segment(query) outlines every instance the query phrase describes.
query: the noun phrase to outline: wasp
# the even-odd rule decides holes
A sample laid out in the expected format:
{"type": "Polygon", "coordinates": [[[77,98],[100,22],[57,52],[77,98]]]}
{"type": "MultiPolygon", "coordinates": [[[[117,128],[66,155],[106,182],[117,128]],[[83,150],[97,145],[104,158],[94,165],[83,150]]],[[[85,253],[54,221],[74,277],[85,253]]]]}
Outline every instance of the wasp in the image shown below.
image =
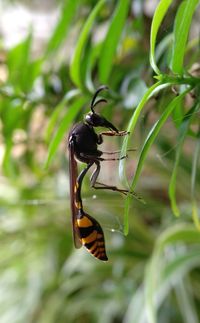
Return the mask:
{"type": "MultiPolygon", "coordinates": [[[[94,109],[99,103],[108,102],[103,98],[96,100],[99,93],[108,87],[103,85],[97,89],[91,102],[90,109],[91,110],[85,117],[84,121],[74,125],[69,134],[68,140],[69,158],[70,190],[70,197],[72,217],[72,221],[74,244],[77,249],[83,246],[95,257],[100,260],[104,261],[108,260],[106,253],[104,234],[100,224],[91,216],[84,211],[81,195],[81,190],[83,179],[90,168],[94,165],[95,167],[90,179],[91,187],[95,189],[105,189],[119,192],[126,195],[130,191],[123,189],[119,189],[118,187],[104,184],[97,181],[100,172],[101,162],[111,160],[118,160],[128,157],[123,155],[121,158],[103,158],[105,153],[98,149],[98,146],[102,144],[103,140],[103,136],[123,136],[129,134],[125,131],[120,131],[104,117],[96,113],[94,109]],[[77,161],[87,164],[78,176],[77,161]],[[93,128],[103,127],[109,130],[97,134],[93,128]]],[[[116,152],[107,152],[107,154],[113,154],[116,152]]]]}

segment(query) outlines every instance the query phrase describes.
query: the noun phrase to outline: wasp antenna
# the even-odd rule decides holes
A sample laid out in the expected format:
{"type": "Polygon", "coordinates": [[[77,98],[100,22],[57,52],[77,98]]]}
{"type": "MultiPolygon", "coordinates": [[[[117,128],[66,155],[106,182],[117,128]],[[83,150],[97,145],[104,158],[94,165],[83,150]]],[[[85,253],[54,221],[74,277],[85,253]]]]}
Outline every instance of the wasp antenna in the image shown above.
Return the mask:
{"type": "Polygon", "coordinates": [[[96,102],[95,102],[91,108],[91,109],[94,114],[94,107],[100,103],[102,102],[107,103],[107,100],[105,99],[100,99],[96,102]]]}
{"type": "Polygon", "coordinates": [[[94,104],[95,101],[98,94],[103,90],[107,90],[109,88],[105,85],[103,85],[99,87],[95,93],[91,102],[91,106],[90,107],[92,111],[93,112],[94,112],[93,107],[97,104],[94,104]]]}

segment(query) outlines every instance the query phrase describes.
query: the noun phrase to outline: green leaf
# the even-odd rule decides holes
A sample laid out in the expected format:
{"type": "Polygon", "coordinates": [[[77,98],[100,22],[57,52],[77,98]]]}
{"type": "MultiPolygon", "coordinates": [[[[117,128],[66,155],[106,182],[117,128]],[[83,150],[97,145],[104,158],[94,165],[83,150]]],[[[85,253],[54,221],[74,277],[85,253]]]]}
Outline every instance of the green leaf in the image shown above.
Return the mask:
{"type": "Polygon", "coordinates": [[[2,163],[2,167],[5,174],[9,177],[14,178],[15,174],[15,170],[14,169],[11,155],[12,151],[13,144],[11,138],[7,138],[6,143],[6,145],[3,157],[2,163]]]}
{"type": "Polygon", "coordinates": [[[180,283],[186,274],[194,268],[199,266],[200,262],[199,256],[200,248],[194,248],[191,250],[187,250],[184,252],[175,252],[175,249],[170,248],[172,255],[175,254],[169,262],[163,260],[164,256],[161,254],[157,255],[157,259],[153,258],[152,262],[149,264],[153,267],[147,267],[145,278],[145,285],[146,303],[145,307],[147,315],[148,322],[154,323],[158,322],[157,319],[157,312],[163,301],[169,293],[173,285],[178,287],[180,283]]]}
{"type": "Polygon", "coordinates": [[[174,27],[174,41],[172,51],[172,56],[171,67],[173,72],[179,74],[180,76],[183,72],[183,67],[184,57],[187,39],[190,28],[193,15],[196,7],[199,1],[197,0],[184,0],[180,5],[177,13],[176,16],[174,27]]]}
{"type": "Polygon", "coordinates": [[[58,146],[66,133],[67,130],[69,126],[72,122],[75,117],[78,113],[86,101],[86,98],[83,97],[78,99],[68,108],[68,110],[66,114],[63,118],[61,123],[58,128],[54,137],[51,142],[49,147],[48,154],[45,164],[45,168],[48,168],[57,150],[58,146]]]}
{"type": "Polygon", "coordinates": [[[31,44],[32,44],[32,36],[30,33],[27,38],[25,40],[9,51],[8,56],[7,62],[9,71],[9,82],[12,83],[15,88],[22,90],[24,90],[24,83],[29,82],[29,81],[30,80],[26,79],[27,72],[27,68],[29,68],[31,44]]]}
{"type": "Polygon", "coordinates": [[[192,217],[196,227],[200,232],[200,227],[199,212],[199,208],[197,203],[195,199],[193,197],[192,206],[192,217]]]}
{"type": "MultiPolygon", "coordinates": [[[[121,151],[121,156],[122,156],[126,155],[128,147],[128,144],[130,139],[129,138],[134,130],[138,119],[143,108],[146,103],[155,92],[156,91],[158,91],[168,85],[163,85],[160,81],[156,83],[153,86],[148,89],[142,98],[140,102],[134,111],[128,126],[127,130],[130,134],[124,138],[121,151]]],[[[119,175],[122,181],[125,177],[125,159],[123,160],[121,160],[119,164],[119,175]]]]}
{"type": "Polygon", "coordinates": [[[160,62],[166,65],[166,60],[168,60],[169,52],[172,43],[173,35],[171,32],[170,34],[168,34],[157,44],[155,52],[155,57],[156,61],[163,60],[160,62]]]}
{"type": "Polygon", "coordinates": [[[30,62],[25,69],[21,77],[21,82],[23,91],[27,92],[31,91],[32,88],[37,77],[39,77],[44,60],[44,58],[42,57],[30,62]]]}
{"type": "Polygon", "coordinates": [[[94,22],[105,1],[106,0],[100,0],[94,8],[85,23],[80,34],[76,47],[74,52],[72,61],[70,67],[70,75],[73,82],[79,87],[83,87],[81,76],[81,72],[82,56],[87,43],[88,39],[90,33],[94,22]]]}
{"type": "Polygon", "coordinates": [[[180,214],[176,201],[176,181],[179,163],[181,156],[182,149],[186,135],[187,135],[191,119],[193,117],[193,113],[199,108],[199,104],[195,104],[186,114],[180,126],[178,144],[177,143],[176,156],[174,166],[172,173],[169,186],[169,195],[171,203],[171,205],[174,215],[179,216],[180,214]]]}
{"type": "MultiPolygon", "coordinates": [[[[188,323],[188,322],[193,323],[197,323],[199,322],[198,317],[195,306],[195,302],[194,301],[192,287],[189,279],[185,279],[188,277],[184,277],[184,279],[178,279],[178,284],[176,284],[175,289],[176,296],[179,307],[180,313],[182,314],[183,322],[188,323]]],[[[188,259],[188,263],[191,264],[192,259],[192,263],[197,258],[195,254],[191,255],[190,253],[190,258],[188,259]]]]}
{"type": "Polygon", "coordinates": [[[79,2],[80,1],[69,0],[65,0],[63,4],[62,5],[60,12],[60,18],[52,35],[48,43],[47,47],[46,54],[52,54],[62,43],[62,42],[66,40],[66,38],[68,31],[76,12],[77,6],[79,2]]]}
{"type": "Polygon", "coordinates": [[[200,230],[199,210],[195,197],[195,190],[196,178],[198,169],[198,165],[200,154],[200,133],[199,131],[197,138],[197,140],[193,158],[192,168],[191,181],[191,190],[192,208],[192,217],[197,229],[200,230]]]}
{"type": "Polygon", "coordinates": [[[155,55],[156,40],[159,28],[168,9],[172,2],[172,0],[161,0],[158,5],[154,14],[151,27],[150,44],[150,63],[152,67],[156,74],[160,74],[160,71],[158,67],[157,67],[155,55]]]}
{"type": "Polygon", "coordinates": [[[94,86],[92,80],[92,69],[94,64],[96,60],[96,49],[99,48],[99,44],[97,45],[96,45],[92,43],[92,38],[88,39],[87,45],[83,54],[82,60],[84,63],[85,64],[81,64],[81,79],[86,88],[92,93],[94,92],[94,86]]]}
{"type": "Polygon", "coordinates": [[[172,114],[172,118],[174,123],[177,129],[178,128],[179,128],[183,119],[184,115],[183,103],[180,100],[176,107],[173,111],[172,114]]]}
{"type": "Polygon", "coordinates": [[[148,322],[155,323],[157,322],[156,312],[162,301],[166,297],[169,292],[171,288],[171,282],[179,282],[177,281],[190,270],[195,267],[199,265],[199,249],[194,248],[190,250],[184,249],[182,252],[182,247],[178,253],[177,249],[172,249],[173,244],[181,243],[182,246],[185,243],[190,243],[199,244],[200,239],[199,232],[192,227],[188,227],[188,223],[183,225],[178,225],[165,231],[160,237],[157,241],[155,246],[153,255],[149,264],[146,269],[145,280],[145,293],[146,303],[145,308],[148,318],[148,322]],[[163,255],[164,249],[170,245],[171,246],[170,250],[171,258],[168,262],[163,255]],[[177,253],[172,258],[173,252],[176,250],[177,253]]]}
{"type": "Polygon", "coordinates": [[[137,290],[135,291],[134,292],[130,302],[129,303],[128,308],[125,314],[125,317],[124,322],[127,323],[140,323],[145,322],[146,316],[145,317],[144,304],[144,288],[140,286],[139,286],[137,290]]]}
{"type": "Polygon", "coordinates": [[[198,231],[193,226],[189,226],[188,223],[176,225],[164,231],[157,240],[149,263],[146,267],[145,274],[144,284],[138,288],[136,292],[133,293],[133,296],[129,304],[128,310],[125,316],[125,323],[136,323],[149,322],[153,323],[157,322],[157,312],[160,307],[174,285],[179,287],[179,283],[188,272],[194,268],[199,266],[199,247],[197,247],[200,241],[200,236],[198,231]],[[186,246],[187,243],[192,243],[195,245],[187,249],[186,246]],[[166,247],[169,252],[165,255],[164,251],[166,247]],[[177,249],[178,244],[182,245],[180,249],[177,249]],[[166,255],[170,255],[169,259],[166,255]]]}
{"type": "Polygon", "coordinates": [[[142,148],[139,158],[133,181],[130,187],[134,189],[136,185],[140,175],[148,152],[156,138],[160,131],[162,127],[165,123],[168,118],[171,114],[173,110],[182,98],[187,94],[188,90],[187,90],[179,96],[173,99],[165,109],[159,120],[155,123],[148,135],[142,148]]]}
{"type": "Polygon", "coordinates": [[[78,90],[72,90],[68,92],[67,92],[63,99],[58,104],[54,109],[54,110],[49,120],[45,134],[45,138],[47,142],[50,140],[52,133],[58,119],[61,114],[62,111],[68,102],[72,99],[79,94],[80,94],[80,91],[78,90]]]}
{"type": "Polygon", "coordinates": [[[25,113],[22,108],[23,103],[22,102],[20,99],[17,99],[13,100],[5,100],[4,103],[4,109],[1,116],[3,123],[3,133],[5,138],[12,138],[13,132],[16,128],[20,128],[21,124],[21,123],[23,120],[25,113]]]}
{"type": "Polygon", "coordinates": [[[34,60],[31,59],[32,34],[30,33],[27,38],[15,47],[10,50],[8,54],[8,59],[9,79],[9,83],[11,83],[17,94],[17,90],[21,94],[30,92],[33,86],[35,79],[39,76],[41,72],[41,68],[45,58],[38,58],[34,60]]]}
{"type": "Polygon", "coordinates": [[[192,167],[191,184],[191,196],[194,197],[195,193],[196,176],[197,174],[198,167],[198,163],[200,155],[200,130],[197,136],[197,140],[195,149],[194,154],[192,167]]]}
{"type": "MultiPolygon", "coordinates": [[[[167,84],[163,84],[159,81],[149,88],[145,94],[137,107],[134,112],[127,129],[130,134],[133,132],[136,125],[137,121],[144,106],[151,96],[157,91],[169,85],[167,84]]],[[[124,234],[127,235],[128,233],[128,220],[129,208],[132,197],[129,194],[126,199],[125,205],[124,224],[124,234]]],[[[125,172],[125,164],[126,166],[125,159],[120,161],[119,166],[119,174],[120,178],[124,180],[125,177],[126,179],[125,172]]],[[[121,156],[126,155],[127,150],[128,146],[129,140],[128,136],[126,136],[123,141],[121,153],[121,156]]]]}
{"type": "Polygon", "coordinates": [[[111,21],[109,27],[105,40],[103,42],[99,60],[99,78],[101,82],[101,83],[106,84],[110,75],[112,69],[114,56],[116,52],[117,47],[119,43],[120,37],[122,33],[124,24],[125,24],[127,16],[130,3],[130,1],[128,0],[120,0],[118,2],[111,21]]]}
{"type": "MultiPolygon", "coordinates": [[[[149,133],[142,148],[136,168],[134,177],[130,186],[130,190],[133,191],[135,188],[142,170],[148,152],[151,146],[159,133],[161,128],[164,124],[167,119],[172,112],[176,105],[185,95],[189,90],[187,90],[178,97],[175,98],[167,107],[161,116],[162,117],[158,120],[149,133]]],[[[124,233],[128,234],[128,224],[129,212],[131,200],[131,195],[130,195],[126,198],[125,205],[125,213],[124,218],[126,232],[124,233]]],[[[159,87],[163,86],[159,84],[159,87]]]]}

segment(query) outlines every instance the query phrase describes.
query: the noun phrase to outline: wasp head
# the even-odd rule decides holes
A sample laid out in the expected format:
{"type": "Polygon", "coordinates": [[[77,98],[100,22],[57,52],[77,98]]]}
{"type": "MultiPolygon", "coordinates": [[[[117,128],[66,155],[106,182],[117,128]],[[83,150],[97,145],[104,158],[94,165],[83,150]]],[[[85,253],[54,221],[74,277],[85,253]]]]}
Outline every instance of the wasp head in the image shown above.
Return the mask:
{"type": "Polygon", "coordinates": [[[85,116],[85,120],[87,123],[88,124],[93,127],[103,127],[107,128],[116,132],[118,132],[118,129],[104,117],[98,114],[94,111],[94,107],[98,104],[102,102],[107,102],[107,100],[103,99],[99,99],[99,100],[95,102],[95,100],[100,91],[101,91],[109,88],[106,86],[101,86],[95,93],[91,103],[90,109],[91,107],[91,112],[90,112],[85,116]]]}

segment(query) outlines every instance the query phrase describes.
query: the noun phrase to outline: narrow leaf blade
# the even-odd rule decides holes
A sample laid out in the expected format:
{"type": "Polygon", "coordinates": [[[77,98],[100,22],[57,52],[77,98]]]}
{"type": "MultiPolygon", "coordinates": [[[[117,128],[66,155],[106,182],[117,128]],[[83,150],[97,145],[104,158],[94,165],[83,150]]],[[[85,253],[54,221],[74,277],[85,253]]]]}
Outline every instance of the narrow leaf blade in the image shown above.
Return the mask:
{"type": "Polygon", "coordinates": [[[128,12],[130,1],[128,0],[120,0],[117,5],[115,10],[105,39],[103,43],[102,48],[100,55],[99,62],[99,75],[100,81],[104,84],[106,84],[110,75],[112,68],[113,64],[113,60],[120,38],[126,19],[128,12]]]}
{"type": "Polygon", "coordinates": [[[83,105],[86,101],[86,99],[84,98],[80,98],[73,103],[69,108],[60,125],[54,137],[51,142],[49,147],[48,154],[45,164],[45,168],[48,168],[57,150],[58,146],[59,145],[67,130],[69,126],[77,114],[80,110],[83,105]]]}
{"type": "Polygon", "coordinates": [[[159,68],[157,67],[155,55],[156,40],[159,28],[168,9],[172,2],[172,0],[161,0],[158,5],[154,14],[152,23],[151,27],[150,44],[150,63],[152,67],[156,74],[160,74],[159,68]]]}
{"type": "Polygon", "coordinates": [[[77,86],[81,88],[82,86],[81,72],[81,68],[82,58],[83,52],[87,43],[88,38],[93,24],[98,14],[102,7],[105,2],[105,0],[100,0],[96,5],[89,16],[83,28],[77,43],[72,60],[70,67],[70,75],[72,80],[77,86]]]}
{"type": "Polygon", "coordinates": [[[59,20],[53,33],[48,43],[47,47],[46,54],[51,54],[61,45],[64,40],[66,40],[67,33],[68,31],[76,11],[77,6],[79,1],[69,0],[65,0],[62,7],[60,11],[61,12],[59,20]]]}
{"type": "Polygon", "coordinates": [[[199,1],[197,0],[184,0],[180,5],[177,13],[176,16],[174,27],[174,40],[172,52],[171,68],[173,72],[181,75],[183,72],[183,66],[184,56],[186,44],[188,38],[188,34],[190,29],[192,18],[196,7],[199,1]]]}

